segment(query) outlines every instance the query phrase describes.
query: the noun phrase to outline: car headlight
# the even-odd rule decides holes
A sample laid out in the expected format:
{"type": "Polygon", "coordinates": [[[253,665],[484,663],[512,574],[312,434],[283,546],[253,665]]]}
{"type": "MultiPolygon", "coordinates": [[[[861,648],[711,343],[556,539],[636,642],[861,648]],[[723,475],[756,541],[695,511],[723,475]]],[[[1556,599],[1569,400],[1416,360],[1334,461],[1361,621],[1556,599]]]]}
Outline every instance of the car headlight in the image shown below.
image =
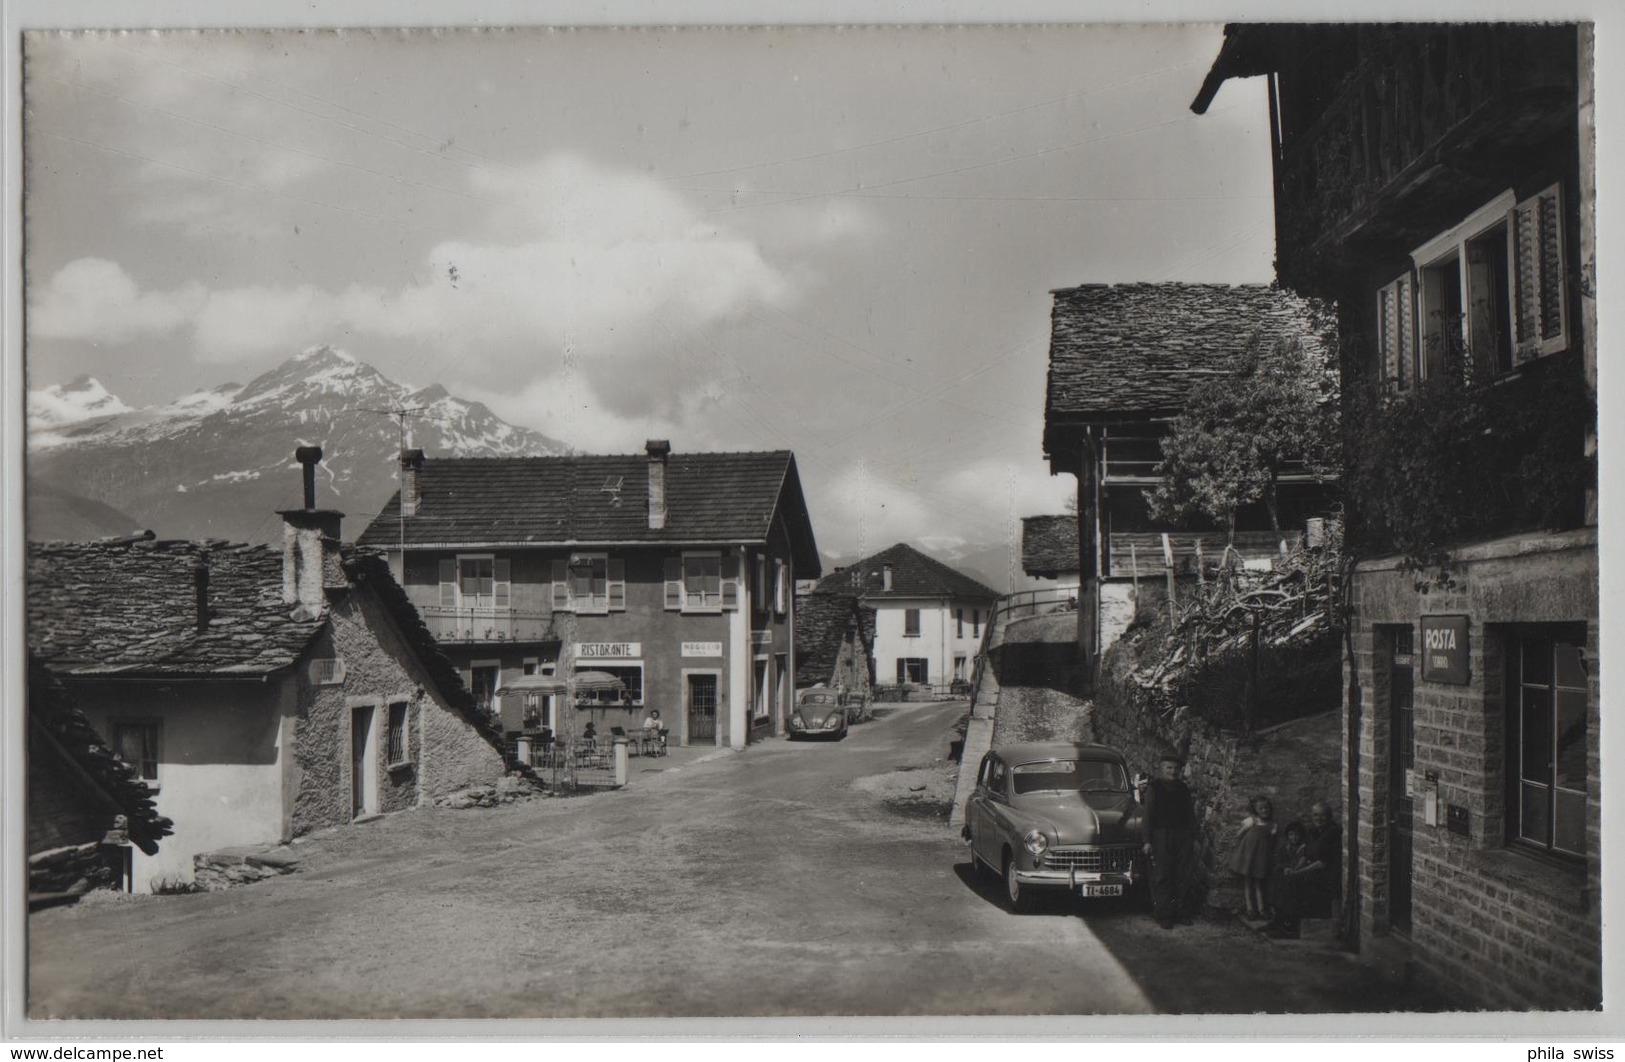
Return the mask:
{"type": "Polygon", "coordinates": [[[1042,831],[1035,828],[1025,834],[1023,840],[1025,848],[1034,856],[1040,856],[1046,851],[1049,845],[1048,839],[1042,831]]]}
{"type": "Polygon", "coordinates": [[[830,715],[825,721],[823,725],[825,729],[835,729],[840,725],[841,717],[836,715],[830,715]]]}

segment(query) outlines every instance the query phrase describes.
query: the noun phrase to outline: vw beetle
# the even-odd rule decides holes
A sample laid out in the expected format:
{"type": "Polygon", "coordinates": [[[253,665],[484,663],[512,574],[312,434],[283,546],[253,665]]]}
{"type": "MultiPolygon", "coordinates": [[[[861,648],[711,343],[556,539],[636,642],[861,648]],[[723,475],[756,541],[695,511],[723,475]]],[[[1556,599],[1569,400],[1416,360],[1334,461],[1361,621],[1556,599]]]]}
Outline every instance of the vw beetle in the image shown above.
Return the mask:
{"type": "Polygon", "coordinates": [[[962,836],[970,847],[973,863],[1002,877],[1010,909],[1021,913],[1031,908],[1035,890],[1066,890],[1079,899],[1120,896],[1145,881],[1141,811],[1122,753],[1099,744],[1033,743],[999,747],[984,755],[966,811],[962,836]]]}

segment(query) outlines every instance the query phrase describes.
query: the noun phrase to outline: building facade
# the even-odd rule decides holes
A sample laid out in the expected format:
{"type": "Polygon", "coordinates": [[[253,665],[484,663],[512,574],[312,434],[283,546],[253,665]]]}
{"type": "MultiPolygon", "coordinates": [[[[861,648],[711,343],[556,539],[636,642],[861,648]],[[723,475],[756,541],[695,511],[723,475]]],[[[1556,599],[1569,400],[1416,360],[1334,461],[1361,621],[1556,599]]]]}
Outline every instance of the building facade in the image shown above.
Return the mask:
{"type": "Polygon", "coordinates": [[[494,716],[503,684],[526,675],[553,676],[565,691],[540,696],[540,725],[562,739],[582,734],[589,721],[602,734],[617,726],[632,730],[657,709],[673,743],[743,747],[753,739],[781,733],[795,686],[795,580],[819,574],[818,556],[792,453],[675,453],[663,441],[650,441],[644,455],[599,455],[514,459],[427,459],[417,450],[403,457],[402,488],[358,539],[360,545],[387,550],[397,578],[486,711],[494,716]],[[576,688],[576,677],[592,672],[599,688],[576,688]]]}
{"type": "Polygon", "coordinates": [[[1267,285],[1165,284],[1085,285],[1053,292],[1052,327],[1043,446],[1053,474],[1074,474],[1078,481],[1076,577],[1079,585],[1079,643],[1091,672],[1101,654],[1133,620],[1146,595],[1163,600],[1167,576],[1188,577],[1201,557],[1217,561],[1229,546],[1245,559],[1267,559],[1281,550],[1284,539],[1299,537],[1308,518],[1325,513],[1335,495],[1334,483],[1305,469],[1288,468],[1278,477],[1276,527],[1262,501],[1238,511],[1234,536],[1210,523],[1183,525],[1155,520],[1144,495],[1161,482],[1162,438],[1196,386],[1235,373],[1259,342],[1300,341],[1308,357],[1323,357],[1331,326],[1329,311],[1323,304],[1267,285]]]}
{"type": "Polygon", "coordinates": [[[507,770],[501,733],[484,718],[394,581],[383,558],[340,549],[340,514],[308,508],[285,511],[284,548],[138,538],[86,543],[30,543],[28,570],[29,649],[73,697],[87,721],[152,793],[157,813],[174,822],[174,833],[159,846],[134,852],[133,882],[142,890],[192,881],[194,856],[221,848],[281,842],[315,829],[421,804],[466,786],[495,783],[507,770]]]}
{"type": "Polygon", "coordinates": [[[1227,78],[1263,75],[1270,80],[1279,281],[1298,292],[1337,300],[1343,345],[1343,389],[1349,453],[1349,545],[1359,558],[1352,582],[1346,723],[1347,908],[1355,914],[1361,951],[1475,1007],[1569,1009],[1600,1006],[1601,798],[1594,386],[1596,369],[1590,27],[1573,25],[1233,26],[1194,107],[1203,111],[1227,78]]]}
{"type": "Polygon", "coordinates": [[[970,577],[902,542],[821,579],[812,593],[854,595],[863,607],[873,610],[872,672],[876,685],[923,688],[949,688],[971,680],[984,629],[999,598],[998,593],[970,577]]]}

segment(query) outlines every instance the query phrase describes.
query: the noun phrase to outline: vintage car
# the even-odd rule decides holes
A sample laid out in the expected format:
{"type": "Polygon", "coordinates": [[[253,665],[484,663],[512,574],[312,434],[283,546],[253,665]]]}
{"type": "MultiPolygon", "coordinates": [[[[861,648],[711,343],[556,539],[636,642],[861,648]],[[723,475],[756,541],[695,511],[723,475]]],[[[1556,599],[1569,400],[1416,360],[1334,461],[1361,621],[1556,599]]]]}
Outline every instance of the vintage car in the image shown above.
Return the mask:
{"type": "Polygon", "coordinates": [[[1080,899],[1123,895],[1145,880],[1141,812],[1123,754],[1105,745],[1064,743],[1031,743],[997,747],[984,756],[966,810],[963,836],[971,850],[973,863],[1002,877],[1010,909],[1020,912],[1030,909],[1035,889],[1064,889],[1080,899]]]}
{"type": "Polygon", "coordinates": [[[788,736],[792,740],[803,737],[820,737],[844,739],[848,731],[848,696],[844,691],[825,687],[812,687],[798,692],[796,704],[787,721],[788,736]]]}

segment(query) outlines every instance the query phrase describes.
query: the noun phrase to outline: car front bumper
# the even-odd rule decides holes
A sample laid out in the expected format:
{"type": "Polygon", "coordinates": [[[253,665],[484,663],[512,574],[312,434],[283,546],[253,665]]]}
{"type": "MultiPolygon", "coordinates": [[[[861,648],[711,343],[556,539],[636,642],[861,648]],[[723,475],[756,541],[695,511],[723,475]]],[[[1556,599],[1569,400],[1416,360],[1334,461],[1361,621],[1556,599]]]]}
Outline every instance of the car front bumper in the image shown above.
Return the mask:
{"type": "Polygon", "coordinates": [[[1077,869],[1025,869],[1015,868],[1013,872],[1017,882],[1023,886],[1067,888],[1077,889],[1086,884],[1103,885],[1120,885],[1126,890],[1139,882],[1140,876],[1134,871],[1123,872],[1113,871],[1088,871],[1077,869]]]}

